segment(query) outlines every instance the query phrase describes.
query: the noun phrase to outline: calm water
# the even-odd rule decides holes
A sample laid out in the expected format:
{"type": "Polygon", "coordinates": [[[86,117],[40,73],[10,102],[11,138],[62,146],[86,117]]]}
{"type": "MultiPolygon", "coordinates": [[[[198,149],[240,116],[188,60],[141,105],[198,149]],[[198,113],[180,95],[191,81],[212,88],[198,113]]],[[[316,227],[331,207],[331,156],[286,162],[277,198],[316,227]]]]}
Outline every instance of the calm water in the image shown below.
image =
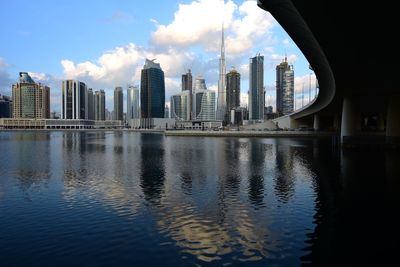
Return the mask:
{"type": "Polygon", "coordinates": [[[238,266],[299,266],[304,265],[327,266],[347,266],[384,265],[397,258],[400,242],[399,237],[400,185],[400,152],[375,149],[341,150],[333,147],[328,140],[296,139],[202,138],[168,137],[158,134],[146,134],[122,132],[0,132],[0,266],[238,266]]]}

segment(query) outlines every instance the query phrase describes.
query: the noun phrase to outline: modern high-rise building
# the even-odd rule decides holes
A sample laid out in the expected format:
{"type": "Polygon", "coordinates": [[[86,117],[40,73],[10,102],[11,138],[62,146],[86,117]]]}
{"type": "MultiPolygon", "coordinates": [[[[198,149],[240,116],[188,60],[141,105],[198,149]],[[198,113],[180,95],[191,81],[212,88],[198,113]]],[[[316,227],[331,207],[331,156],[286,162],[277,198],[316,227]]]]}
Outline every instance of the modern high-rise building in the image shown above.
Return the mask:
{"type": "Polygon", "coordinates": [[[202,75],[198,75],[195,80],[194,87],[194,93],[198,90],[207,90],[207,87],[206,86],[204,77],[202,75]]]}
{"type": "Polygon", "coordinates": [[[294,109],[294,75],[293,66],[290,66],[287,61],[287,57],[280,63],[280,64],[276,66],[276,110],[279,115],[286,115],[292,113],[294,109]]]}
{"type": "Polygon", "coordinates": [[[94,101],[95,113],[95,120],[99,120],[103,121],[106,120],[106,115],[105,98],[106,98],[104,90],[99,90],[101,91],[95,91],[94,101]]]}
{"type": "Polygon", "coordinates": [[[122,87],[116,87],[114,91],[114,119],[123,121],[123,91],[122,87]]]}
{"type": "Polygon", "coordinates": [[[95,120],[95,109],[94,98],[94,94],[92,88],[89,88],[88,91],[87,95],[88,101],[87,100],[88,104],[87,106],[88,114],[88,119],[91,120],[95,120]]]}
{"type": "Polygon", "coordinates": [[[181,120],[185,121],[190,120],[190,91],[186,90],[176,95],[171,96],[171,118],[173,118],[177,120],[181,120]]]}
{"type": "Polygon", "coordinates": [[[10,97],[2,95],[0,95],[0,118],[11,118],[12,116],[12,100],[10,97]]]}
{"type": "Polygon", "coordinates": [[[50,88],[39,83],[35,83],[33,79],[29,75],[27,72],[19,72],[19,83],[12,85],[13,116],[15,118],[50,118],[50,88]]]}
{"type": "Polygon", "coordinates": [[[136,119],[140,118],[140,107],[139,105],[140,95],[138,86],[128,86],[127,97],[127,120],[129,125],[131,119],[136,119]]]}
{"type": "Polygon", "coordinates": [[[189,68],[187,73],[182,75],[182,91],[189,91],[189,111],[190,109],[189,115],[189,119],[192,119],[193,115],[193,111],[192,113],[193,107],[193,86],[191,70],[189,68]]]}
{"type": "Polygon", "coordinates": [[[289,69],[285,70],[283,74],[283,80],[282,101],[282,114],[285,115],[292,113],[293,113],[294,109],[294,73],[293,66],[289,66],[289,69]]]}
{"type": "Polygon", "coordinates": [[[168,105],[165,106],[164,118],[170,118],[170,110],[168,105]]]}
{"type": "Polygon", "coordinates": [[[155,63],[154,60],[150,60],[146,59],[145,64],[141,72],[141,88],[140,90],[141,118],[164,118],[165,98],[165,88],[164,73],[161,68],[159,63],[155,63]]]}
{"type": "Polygon", "coordinates": [[[264,94],[264,57],[258,54],[256,57],[250,58],[249,73],[249,120],[263,120],[264,118],[265,92],[264,94]]]}
{"type": "Polygon", "coordinates": [[[230,114],[230,111],[238,107],[240,107],[240,73],[233,69],[226,76],[226,85],[227,109],[230,114]]]}
{"type": "Polygon", "coordinates": [[[215,121],[216,119],[216,96],[215,91],[209,90],[201,90],[201,89],[195,91],[194,104],[195,102],[195,120],[202,121],[215,121]]]}
{"type": "Polygon", "coordinates": [[[88,105],[87,88],[85,83],[75,80],[63,80],[62,83],[62,111],[61,116],[62,114],[62,119],[88,119],[88,105]]]}
{"type": "Polygon", "coordinates": [[[227,119],[227,109],[226,88],[226,69],[225,56],[224,35],[224,28],[222,25],[222,34],[221,49],[221,53],[219,61],[219,73],[218,90],[218,94],[217,115],[217,120],[226,121],[227,119]]]}

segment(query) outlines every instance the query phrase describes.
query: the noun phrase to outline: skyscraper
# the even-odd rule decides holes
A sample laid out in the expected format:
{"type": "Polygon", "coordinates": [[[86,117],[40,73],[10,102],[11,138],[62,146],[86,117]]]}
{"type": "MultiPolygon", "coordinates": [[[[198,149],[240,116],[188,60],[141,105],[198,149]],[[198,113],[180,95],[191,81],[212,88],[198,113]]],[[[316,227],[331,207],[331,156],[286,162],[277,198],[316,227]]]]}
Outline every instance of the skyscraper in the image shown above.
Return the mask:
{"type": "Polygon", "coordinates": [[[282,102],[282,114],[285,115],[292,113],[294,110],[294,73],[293,66],[289,66],[289,68],[284,71],[283,77],[283,81],[282,102]]]}
{"type": "Polygon", "coordinates": [[[226,84],[227,110],[229,114],[232,109],[234,109],[240,106],[240,73],[233,69],[226,76],[226,84]]]}
{"type": "Polygon", "coordinates": [[[287,61],[287,57],[280,63],[280,64],[276,66],[276,110],[279,115],[286,115],[292,113],[294,109],[293,107],[294,99],[293,101],[294,95],[294,74],[293,67],[289,65],[287,61]]]}
{"type": "Polygon", "coordinates": [[[95,92],[94,102],[95,110],[95,120],[99,120],[104,121],[106,118],[105,98],[105,94],[104,90],[100,90],[95,92]]]}
{"type": "Polygon", "coordinates": [[[263,70],[264,57],[258,54],[256,57],[250,58],[249,73],[249,120],[264,120],[264,107],[265,103],[264,86],[264,68],[263,70]]]}
{"type": "Polygon", "coordinates": [[[19,83],[12,85],[13,116],[15,118],[50,118],[50,88],[39,83],[35,83],[33,79],[29,75],[27,72],[19,72],[19,83]]]}
{"type": "Polygon", "coordinates": [[[87,96],[88,100],[88,106],[87,104],[88,115],[88,119],[91,120],[95,120],[95,115],[94,106],[95,108],[94,101],[94,96],[92,88],[90,88],[89,87],[87,96]]]}
{"type": "Polygon", "coordinates": [[[0,118],[11,118],[12,116],[12,101],[10,97],[2,95],[0,95],[0,118]]]}
{"type": "Polygon", "coordinates": [[[61,112],[62,119],[88,119],[88,105],[87,88],[85,83],[75,80],[63,80],[62,83],[62,114],[61,112]]]}
{"type": "Polygon", "coordinates": [[[141,118],[164,118],[165,98],[165,88],[164,73],[161,68],[159,63],[155,63],[154,60],[150,60],[146,59],[145,64],[141,72],[141,87],[140,91],[141,113],[141,118]]]}
{"type": "Polygon", "coordinates": [[[131,119],[136,119],[140,118],[140,110],[139,101],[140,97],[139,90],[138,86],[130,86],[128,87],[127,96],[127,121],[129,125],[131,119]]]}
{"type": "Polygon", "coordinates": [[[193,87],[191,70],[189,68],[187,73],[182,75],[182,91],[189,91],[189,111],[190,109],[189,115],[189,119],[192,119],[193,117],[193,111],[192,113],[193,107],[193,87]]]}
{"type": "Polygon", "coordinates": [[[189,120],[190,118],[190,91],[186,90],[176,95],[171,96],[171,118],[173,118],[177,120],[189,120]]]}
{"type": "Polygon", "coordinates": [[[114,119],[117,120],[123,120],[123,92],[122,87],[116,87],[114,91],[114,119]]]}
{"type": "Polygon", "coordinates": [[[207,90],[205,79],[200,75],[196,77],[194,89],[193,110],[193,115],[194,113],[193,119],[203,121],[212,121],[216,120],[216,96],[215,92],[211,90],[207,90]]]}
{"type": "Polygon", "coordinates": [[[224,28],[222,25],[222,34],[221,49],[221,53],[219,61],[219,73],[218,90],[218,94],[217,115],[217,120],[227,121],[226,120],[227,111],[226,88],[226,69],[225,56],[224,35],[224,28]]]}
{"type": "Polygon", "coordinates": [[[195,103],[195,120],[206,121],[215,121],[216,119],[216,100],[215,91],[209,90],[196,90],[195,95],[194,101],[195,103]]]}

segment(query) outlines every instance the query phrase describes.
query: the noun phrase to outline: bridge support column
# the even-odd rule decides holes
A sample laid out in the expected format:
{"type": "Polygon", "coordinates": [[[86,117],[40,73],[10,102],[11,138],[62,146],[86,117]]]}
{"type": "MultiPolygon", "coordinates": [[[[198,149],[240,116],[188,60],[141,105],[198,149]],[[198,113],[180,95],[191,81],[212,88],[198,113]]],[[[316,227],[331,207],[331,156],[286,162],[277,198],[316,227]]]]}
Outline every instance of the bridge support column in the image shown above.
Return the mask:
{"type": "Polygon", "coordinates": [[[399,144],[400,144],[400,95],[394,95],[390,97],[387,114],[386,127],[386,139],[387,143],[394,144],[392,143],[399,144]]]}
{"type": "Polygon", "coordinates": [[[351,142],[350,138],[354,137],[357,133],[359,122],[358,114],[356,106],[355,100],[349,97],[345,97],[343,103],[342,113],[341,128],[341,140],[342,144],[348,143],[351,142]]]}
{"type": "Polygon", "coordinates": [[[316,113],[315,115],[314,113],[313,128],[315,131],[319,131],[320,129],[320,116],[316,113]]]}
{"type": "Polygon", "coordinates": [[[339,131],[340,129],[341,122],[340,118],[340,114],[336,113],[335,114],[333,120],[333,127],[334,131],[339,131]]]}

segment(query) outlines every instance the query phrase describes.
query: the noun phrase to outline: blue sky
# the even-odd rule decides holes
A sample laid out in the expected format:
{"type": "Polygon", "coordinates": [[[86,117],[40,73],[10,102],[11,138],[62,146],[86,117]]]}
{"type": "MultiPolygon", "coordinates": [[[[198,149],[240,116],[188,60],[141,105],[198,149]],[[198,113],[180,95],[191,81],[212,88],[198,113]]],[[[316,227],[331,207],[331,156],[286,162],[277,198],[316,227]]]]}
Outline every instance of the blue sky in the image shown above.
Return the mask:
{"type": "Polygon", "coordinates": [[[286,53],[295,70],[297,90],[309,74],[307,61],[285,32],[271,16],[256,6],[256,1],[222,0],[202,0],[186,1],[172,0],[152,1],[110,0],[96,1],[92,0],[78,1],[72,0],[44,1],[12,0],[14,1],[0,1],[0,94],[11,95],[11,84],[16,82],[20,71],[30,71],[36,81],[51,86],[51,109],[59,111],[61,79],[70,78],[81,80],[94,89],[105,89],[107,96],[107,109],[113,110],[112,93],[115,86],[131,84],[139,84],[140,71],[146,57],[157,58],[165,72],[167,102],[170,95],[180,91],[180,76],[186,68],[191,68],[195,76],[201,74],[205,76],[207,85],[210,89],[216,89],[218,76],[218,64],[221,22],[225,21],[227,70],[234,66],[242,75],[241,89],[244,102],[248,88],[248,60],[258,52],[265,56],[265,82],[268,98],[265,102],[274,104],[275,65],[279,63],[286,53]]]}

